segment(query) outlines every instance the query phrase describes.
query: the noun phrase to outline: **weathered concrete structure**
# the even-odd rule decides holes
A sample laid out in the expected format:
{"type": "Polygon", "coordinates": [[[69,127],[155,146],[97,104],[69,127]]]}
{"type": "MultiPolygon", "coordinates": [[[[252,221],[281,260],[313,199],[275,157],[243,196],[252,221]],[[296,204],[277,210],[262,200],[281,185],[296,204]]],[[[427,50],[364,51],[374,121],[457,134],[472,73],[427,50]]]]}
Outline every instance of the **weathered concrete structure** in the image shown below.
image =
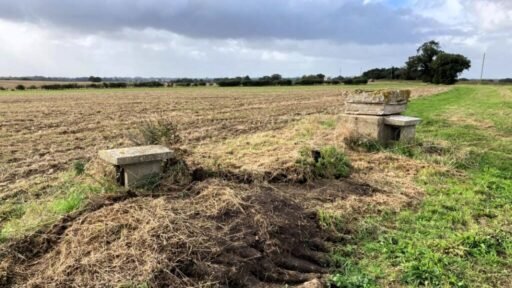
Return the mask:
{"type": "Polygon", "coordinates": [[[169,148],[158,145],[151,145],[149,146],[133,147],[99,151],[99,157],[110,164],[115,165],[121,177],[118,182],[128,188],[133,188],[141,185],[152,177],[159,177],[161,174],[164,161],[173,157],[173,153],[169,148]]]}
{"type": "Polygon", "coordinates": [[[376,140],[384,144],[393,141],[410,142],[414,140],[415,136],[415,127],[421,120],[417,118],[399,115],[401,113],[405,111],[410,95],[410,90],[384,90],[370,91],[356,90],[352,92],[346,92],[346,97],[344,121],[350,133],[376,140]]]}

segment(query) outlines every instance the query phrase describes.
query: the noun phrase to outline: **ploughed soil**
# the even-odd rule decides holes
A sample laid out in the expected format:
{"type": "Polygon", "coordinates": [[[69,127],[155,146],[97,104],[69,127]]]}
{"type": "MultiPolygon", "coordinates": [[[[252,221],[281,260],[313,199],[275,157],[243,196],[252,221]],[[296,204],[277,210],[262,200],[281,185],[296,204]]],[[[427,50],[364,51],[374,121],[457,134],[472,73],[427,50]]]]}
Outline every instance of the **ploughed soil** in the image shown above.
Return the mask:
{"type": "MultiPolygon", "coordinates": [[[[43,91],[3,92],[0,98],[0,157],[0,200],[14,198],[24,194],[33,186],[54,179],[55,175],[68,168],[70,163],[76,160],[91,160],[98,150],[132,145],[127,135],[140,120],[162,116],[169,117],[176,121],[186,145],[196,145],[264,131],[274,131],[301,120],[304,116],[317,114],[336,115],[343,111],[344,98],[341,92],[345,89],[355,89],[342,86],[316,86],[310,87],[245,88],[241,89],[233,88],[152,89],[86,90],[43,91]]],[[[410,86],[414,97],[442,92],[438,86],[410,86]]],[[[375,89],[373,85],[368,85],[368,89],[375,89]]]]}

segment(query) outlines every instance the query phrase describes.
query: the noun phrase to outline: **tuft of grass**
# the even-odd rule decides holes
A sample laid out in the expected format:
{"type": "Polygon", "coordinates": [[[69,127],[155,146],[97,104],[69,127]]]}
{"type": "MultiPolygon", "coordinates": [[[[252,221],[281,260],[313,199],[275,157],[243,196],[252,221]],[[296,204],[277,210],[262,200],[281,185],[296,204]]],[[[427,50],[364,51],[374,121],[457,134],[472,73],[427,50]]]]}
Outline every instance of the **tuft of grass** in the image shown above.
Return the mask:
{"type": "Polygon", "coordinates": [[[343,151],[338,150],[335,146],[325,146],[318,150],[313,150],[306,148],[301,149],[299,152],[299,157],[296,162],[299,167],[304,170],[304,174],[309,176],[312,178],[318,178],[337,179],[349,176],[352,167],[350,161],[343,151]]]}
{"type": "Polygon", "coordinates": [[[320,125],[325,128],[330,129],[334,129],[336,126],[336,119],[325,119],[320,121],[320,125]]]}
{"type": "Polygon", "coordinates": [[[82,193],[76,192],[70,194],[63,197],[64,198],[54,200],[51,204],[51,208],[55,213],[60,214],[66,214],[74,211],[79,209],[82,205],[86,197],[86,195],[82,193]]]}
{"type": "Polygon", "coordinates": [[[317,216],[319,224],[322,229],[331,231],[336,233],[344,231],[346,228],[347,220],[338,214],[333,213],[322,209],[317,210],[317,216]]]}
{"type": "Polygon", "coordinates": [[[368,274],[363,271],[355,264],[349,259],[341,257],[337,260],[343,263],[340,272],[330,277],[328,280],[330,287],[351,288],[369,288],[378,287],[377,283],[374,277],[368,274]]]}
{"type": "Polygon", "coordinates": [[[140,146],[143,145],[162,145],[171,147],[176,145],[181,142],[181,137],[179,134],[177,125],[171,118],[163,118],[149,119],[144,120],[138,124],[135,132],[128,135],[131,141],[135,144],[140,146]]]}
{"type": "Polygon", "coordinates": [[[377,141],[378,140],[368,138],[361,135],[356,134],[352,134],[342,140],[344,141],[344,142],[347,147],[352,150],[362,150],[366,152],[375,152],[382,151],[385,147],[377,141]]]}
{"type": "Polygon", "coordinates": [[[85,172],[85,162],[78,160],[73,163],[73,170],[76,176],[79,176],[84,174],[85,172]]]}

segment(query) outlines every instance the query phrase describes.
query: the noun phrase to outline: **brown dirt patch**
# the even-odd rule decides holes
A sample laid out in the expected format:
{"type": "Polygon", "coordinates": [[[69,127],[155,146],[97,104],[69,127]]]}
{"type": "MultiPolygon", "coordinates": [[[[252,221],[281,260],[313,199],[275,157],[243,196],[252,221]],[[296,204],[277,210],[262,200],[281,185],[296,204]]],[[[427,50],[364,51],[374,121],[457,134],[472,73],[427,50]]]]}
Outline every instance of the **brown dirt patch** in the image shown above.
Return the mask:
{"type": "Polygon", "coordinates": [[[52,235],[57,236],[57,241],[35,247],[13,245],[8,253],[9,257],[4,258],[0,270],[10,271],[10,285],[28,287],[70,287],[110,287],[123,284],[148,284],[152,287],[167,287],[172,282],[174,287],[224,286],[237,287],[268,287],[263,283],[296,284],[313,279],[326,272],[328,260],[323,242],[328,236],[318,226],[315,213],[306,209],[288,195],[264,186],[233,184],[219,180],[211,179],[193,186],[188,192],[192,195],[184,198],[173,196],[154,198],[135,198],[104,207],[62,223],[44,234],[35,234],[30,237],[46,239],[52,235]],[[27,249],[45,249],[38,253],[27,249]]]}

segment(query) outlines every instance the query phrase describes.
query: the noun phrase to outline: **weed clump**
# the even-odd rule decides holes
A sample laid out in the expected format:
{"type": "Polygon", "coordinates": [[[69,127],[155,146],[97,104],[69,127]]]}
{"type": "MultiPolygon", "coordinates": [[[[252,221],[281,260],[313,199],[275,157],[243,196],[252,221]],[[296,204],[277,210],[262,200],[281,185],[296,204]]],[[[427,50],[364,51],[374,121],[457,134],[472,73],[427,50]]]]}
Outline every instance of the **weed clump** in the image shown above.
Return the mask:
{"type": "Polygon", "coordinates": [[[378,142],[377,140],[366,137],[353,133],[344,138],[344,142],[345,144],[349,149],[357,151],[362,150],[366,152],[376,152],[380,151],[384,149],[383,145],[378,142]]]}
{"type": "Polygon", "coordinates": [[[327,146],[317,150],[313,150],[305,148],[301,149],[299,153],[300,155],[296,162],[303,172],[305,179],[309,180],[321,178],[334,179],[338,179],[349,176],[351,168],[352,167],[350,161],[344,153],[333,146],[327,146]]]}
{"type": "Polygon", "coordinates": [[[176,124],[172,119],[166,118],[160,118],[156,119],[147,119],[142,121],[137,127],[136,131],[128,136],[131,141],[135,144],[140,146],[145,145],[162,145],[171,147],[176,145],[181,142],[181,138],[178,132],[178,128],[176,124]]]}
{"type": "Polygon", "coordinates": [[[78,176],[83,175],[85,172],[85,163],[82,161],[75,161],[73,164],[73,170],[75,175],[78,176]]]}

